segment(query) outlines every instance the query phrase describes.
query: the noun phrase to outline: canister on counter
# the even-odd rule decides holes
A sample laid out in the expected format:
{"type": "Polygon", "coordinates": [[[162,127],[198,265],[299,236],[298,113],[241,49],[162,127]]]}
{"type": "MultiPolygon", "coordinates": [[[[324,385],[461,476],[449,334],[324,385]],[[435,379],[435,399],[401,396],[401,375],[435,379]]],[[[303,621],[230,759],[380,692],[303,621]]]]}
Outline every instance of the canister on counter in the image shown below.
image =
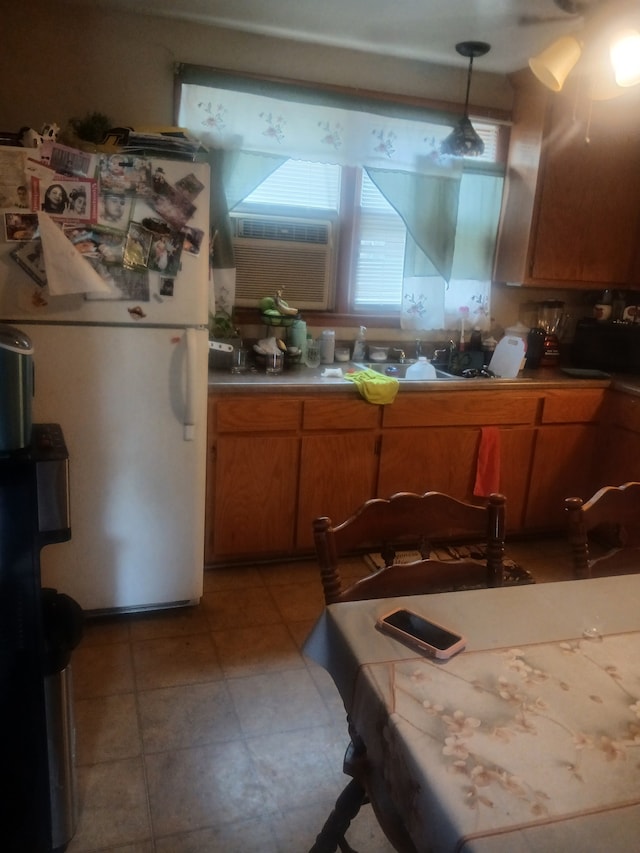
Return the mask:
{"type": "Polygon", "coordinates": [[[322,364],[331,364],[334,362],[335,352],[335,330],[331,329],[326,329],[322,331],[320,342],[320,360],[322,364]]]}
{"type": "Polygon", "coordinates": [[[305,321],[300,318],[296,318],[291,327],[289,340],[292,346],[297,347],[300,351],[302,360],[305,359],[306,352],[307,330],[307,325],[305,321]]]}

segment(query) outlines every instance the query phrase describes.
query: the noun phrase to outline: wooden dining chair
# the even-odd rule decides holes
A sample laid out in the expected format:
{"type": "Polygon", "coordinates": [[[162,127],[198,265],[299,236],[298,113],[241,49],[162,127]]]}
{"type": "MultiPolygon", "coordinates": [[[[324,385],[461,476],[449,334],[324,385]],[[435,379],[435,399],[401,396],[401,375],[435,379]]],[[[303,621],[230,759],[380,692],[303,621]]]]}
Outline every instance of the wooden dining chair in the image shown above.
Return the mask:
{"type": "Polygon", "coordinates": [[[400,492],[387,499],[373,499],[366,502],[347,520],[335,526],[329,517],[316,518],[313,523],[314,540],[326,605],[339,602],[456,590],[466,586],[502,586],[504,579],[505,496],[493,493],[483,506],[467,503],[439,492],[420,494],[400,492]],[[350,585],[344,586],[339,567],[341,557],[378,551],[384,564],[378,571],[367,573],[350,585]],[[398,553],[413,549],[420,558],[411,562],[399,562],[398,553]]]}
{"type": "MultiPolygon", "coordinates": [[[[439,492],[428,492],[422,495],[403,492],[386,499],[373,499],[366,502],[346,521],[334,526],[330,517],[319,517],[313,523],[315,547],[326,604],[457,590],[465,587],[502,586],[504,578],[505,496],[492,493],[484,505],[469,504],[439,492]],[[349,585],[344,586],[339,567],[340,559],[351,555],[378,552],[383,564],[379,569],[365,574],[349,585]],[[398,556],[408,549],[415,550],[420,559],[400,563],[398,556]]],[[[364,803],[370,802],[383,831],[396,850],[402,853],[416,853],[416,849],[387,795],[384,781],[369,765],[365,746],[349,719],[350,743],[346,751],[343,769],[352,779],[339,796],[310,853],[332,853],[338,848],[345,853],[355,853],[345,839],[346,830],[364,803]]]]}
{"type": "Polygon", "coordinates": [[[605,486],[585,502],[579,497],[565,498],[565,509],[568,520],[568,534],[575,578],[584,578],[640,572],[640,482],[628,482],[620,486],[605,486]]]}

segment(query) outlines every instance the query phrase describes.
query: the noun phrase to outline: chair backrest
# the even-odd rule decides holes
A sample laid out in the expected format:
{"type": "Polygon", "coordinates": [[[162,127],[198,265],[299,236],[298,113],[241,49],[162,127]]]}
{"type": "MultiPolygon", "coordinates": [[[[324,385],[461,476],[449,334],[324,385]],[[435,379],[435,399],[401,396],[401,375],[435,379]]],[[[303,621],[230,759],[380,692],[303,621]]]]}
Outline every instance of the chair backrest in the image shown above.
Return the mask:
{"type": "Polygon", "coordinates": [[[565,498],[565,509],[568,519],[568,536],[572,554],[574,573],[577,578],[593,577],[611,574],[636,573],[640,571],[640,504],[640,482],[629,482],[619,486],[605,486],[585,502],[579,497],[565,498]]]}
{"type": "Polygon", "coordinates": [[[403,492],[386,499],[373,499],[366,502],[348,519],[335,527],[329,517],[316,518],[313,524],[315,545],[326,603],[372,598],[429,593],[469,585],[502,586],[504,578],[504,552],[505,496],[498,494],[489,495],[486,505],[480,506],[463,502],[439,492],[428,492],[422,495],[403,492]],[[368,551],[382,553],[385,565],[380,570],[363,577],[344,589],[338,566],[339,558],[368,551]],[[486,555],[479,559],[442,560],[428,558],[434,548],[447,543],[482,543],[486,555]],[[396,562],[396,551],[408,548],[418,549],[423,559],[410,563],[396,562]]]}

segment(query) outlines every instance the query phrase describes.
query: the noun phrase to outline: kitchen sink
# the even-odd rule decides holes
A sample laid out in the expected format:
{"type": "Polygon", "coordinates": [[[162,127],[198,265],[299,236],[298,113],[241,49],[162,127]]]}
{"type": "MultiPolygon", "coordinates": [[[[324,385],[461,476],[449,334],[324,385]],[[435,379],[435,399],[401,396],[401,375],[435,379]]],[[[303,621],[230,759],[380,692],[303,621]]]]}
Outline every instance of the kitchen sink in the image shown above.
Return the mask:
{"type": "MultiPolygon", "coordinates": [[[[377,362],[355,363],[354,366],[360,369],[364,369],[368,368],[383,374],[394,377],[401,381],[406,379],[406,371],[416,360],[408,360],[402,363],[388,362],[377,362]]],[[[466,371],[461,375],[452,373],[436,368],[436,380],[443,380],[448,381],[455,380],[482,379],[492,381],[509,382],[526,380],[531,382],[531,377],[524,377],[520,376],[513,378],[505,378],[496,376],[478,371],[470,370],[466,371]]]]}
{"type": "MultiPolygon", "coordinates": [[[[416,361],[412,360],[408,360],[402,363],[388,362],[376,362],[354,363],[354,366],[360,369],[370,369],[382,374],[384,374],[400,380],[406,379],[406,371],[416,361]]],[[[459,380],[461,377],[455,375],[436,368],[436,380],[459,380]]]]}

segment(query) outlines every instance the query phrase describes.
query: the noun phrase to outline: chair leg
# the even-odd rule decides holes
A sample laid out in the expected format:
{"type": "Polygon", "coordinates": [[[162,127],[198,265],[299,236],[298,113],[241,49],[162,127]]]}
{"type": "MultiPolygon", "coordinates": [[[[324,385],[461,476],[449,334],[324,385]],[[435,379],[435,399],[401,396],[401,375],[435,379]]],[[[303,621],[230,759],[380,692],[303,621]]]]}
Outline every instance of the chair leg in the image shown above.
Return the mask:
{"type": "Polygon", "coordinates": [[[339,796],[332,811],[324,825],[309,853],[334,853],[339,848],[344,853],[357,853],[347,843],[344,836],[351,822],[358,813],[361,807],[367,800],[364,789],[357,780],[352,779],[339,796]]]}

